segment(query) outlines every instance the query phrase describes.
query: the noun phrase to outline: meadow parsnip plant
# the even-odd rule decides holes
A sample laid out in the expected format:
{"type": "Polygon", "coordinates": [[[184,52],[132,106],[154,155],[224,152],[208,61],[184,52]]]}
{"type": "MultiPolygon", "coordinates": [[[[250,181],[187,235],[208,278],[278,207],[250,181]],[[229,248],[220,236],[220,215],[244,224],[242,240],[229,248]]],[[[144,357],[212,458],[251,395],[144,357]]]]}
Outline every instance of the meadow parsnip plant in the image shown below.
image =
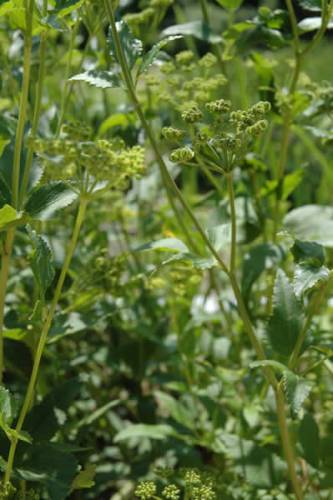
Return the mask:
{"type": "Polygon", "coordinates": [[[333,75],[330,65],[330,29],[333,25],[332,0],[306,0],[253,3],[240,0],[3,0],[0,4],[0,229],[1,233],[0,312],[0,465],[3,474],[0,497],[10,499],[83,498],[199,500],[249,499],[331,499],[333,485],[332,394],[332,262],[333,256],[332,159],[333,75]]]}

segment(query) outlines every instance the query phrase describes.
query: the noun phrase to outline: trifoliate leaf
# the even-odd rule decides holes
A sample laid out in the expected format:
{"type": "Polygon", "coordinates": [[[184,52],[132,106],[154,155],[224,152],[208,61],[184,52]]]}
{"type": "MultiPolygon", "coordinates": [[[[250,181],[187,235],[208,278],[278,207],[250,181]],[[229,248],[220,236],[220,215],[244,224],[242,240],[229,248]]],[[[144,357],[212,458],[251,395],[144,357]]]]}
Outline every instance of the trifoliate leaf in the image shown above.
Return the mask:
{"type": "Polygon", "coordinates": [[[274,287],[273,302],[273,312],[268,324],[267,332],[270,343],[274,351],[279,354],[285,356],[289,356],[293,350],[299,334],[302,328],[302,309],[299,303],[292,286],[287,277],[282,270],[278,270],[274,287]]]}
{"type": "Polygon", "coordinates": [[[35,188],[30,194],[25,206],[25,212],[34,219],[44,220],[50,217],[58,210],[68,206],[77,198],[77,194],[70,189],[66,183],[59,181],[51,182],[45,185],[35,188]]]}

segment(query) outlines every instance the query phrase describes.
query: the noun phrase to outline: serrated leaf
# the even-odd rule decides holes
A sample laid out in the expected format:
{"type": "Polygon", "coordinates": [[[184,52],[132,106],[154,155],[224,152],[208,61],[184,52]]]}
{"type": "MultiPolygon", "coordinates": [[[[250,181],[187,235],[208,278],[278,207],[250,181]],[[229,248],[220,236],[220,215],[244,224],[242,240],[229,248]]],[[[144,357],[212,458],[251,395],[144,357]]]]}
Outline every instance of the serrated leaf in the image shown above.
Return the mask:
{"type": "Polygon", "coordinates": [[[304,263],[305,264],[300,264],[295,267],[294,280],[294,288],[295,292],[298,297],[303,297],[307,293],[329,280],[331,274],[328,268],[324,266],[318,267],[310,264],[304,263]]]}
{"type": "MultiPolygon", "coordinates": [[[[130,69],[132,69],[139,58],[142,54],[143,50],[143,46],[141,40],[135,38],[131,32],[129,27],[127,23],[123,20],[116,23],[116,27],[121,43],[123,50],[125,56],[130,69]]],[[[111,54],[115,59],[119,63],[117,56],[116,46],[113,37],[112,31],[110,28],[108,40],[111,54]]]]}
{"type": "Polygon", "coordinates": [[[45,239],[33,231],[30,231],[30,237],[32,241],[34,249],[31,259],[31,267],[42,299],[44,299],[47,289],[53,281],[55,274],[55,268],[51,251],[45,239]]]}
{"type": "Polygon", "coordinates": [[[302,309],[295,294],[292,286],[287,277],[282,270],[278,270],[275,282],[273,297],[273,311],[267,327],[267,332],[270,343],[275,352],[283,356],[289,356],[292,352],[302,327],[302,309]]]}
{"type": "Polygon", "coordinates": [[[320,446],[319,429],[317,424],[312,415],[308,413],[306,413],[303,418],[300,425],[299,432],[299,439],[302,446],[305,458],[309,464],[316,468],[318,468],[320,456],[320,446]]]}
{"type": "Polygon", "coordinates": [[[221,36],[214,34],[211,30],[208,25],[201,21],[194,21],[186,23],[175,25],[169,27],[162,31],[162,36],[170,36],[179,35],[188,36],[192,36],[198,39],[214,44],[220,43],[222,40],[221,36]]]}
{"type": "Polygon", "coordinates": [[[291,410],[294,415],[298,414],[304,402],[308,396],[312,388],[312,384],[308,381],[292,372],[290,370],[286,370],[283,374],[283,383],[284,389],[286,396],[287,401],[290,406],[291,410]]]}
{"type": "Polygon", "coordinates": [[[311,205],[304,205],[289,212],[284,219],[284,227],[296,238],[305,241],[314,241],[326,247],[333,247],[333,207],[329,206],[311,205]]]}
{"type": "Polygon", "coordinates": [[[35,219],[44,220],[50,217],[58,210],[69,206],[77,198],[77,194],[70,189],[66,183],[59,181],[51,182],[45,185],[35,188],[30,194],[25,206],[25,212],[31,217],[35,219]]]}
{"type": "Polygon", "coordinates": [[[116,88],[121,87],[121,83],[118,74],[113,71],[101,70],[96,69],[94,70],[89,70],[83,73],[75,75],[68,80],[71,81],[79,81],[84,82],[90,85],[95,87],[104,89],[109,88],[116,88]]]}
{"type": "Polygon", "coordinates": [[[158,42],[153,46],[147,54],[145,54],[138,70],[138,76],[143,73],[147,71],[152,64],[153,64],[161,50],[164,47],[169,43],[177,39],[182,38],[182,35],[170,35],[158,42]]]}
{"type": "Polygon", "coordinates": [[[0,386],[0,427],[4,429],[4,427],[8,428],[8,427],[11,423],[13,417],[12,413],[11,398],[9,391],[2,386],[0,386]]]}
{"type": "Polygon", "coordinates": [[[71,491],[79,490],[84,489],[88,489],[92,488],[95,484],[94,477],[95,479],[96,473],[96,465],[91,464],[81,471],[79,473],[74,479],[73,483],[72,484],[71,491]]]}
{"type": "Polygon", "coordinates": [[[173,435],[174,431],[171,426],[162,424],[158,425],[140,424],[131,424],[116,434],[114,438],[115,443],[126,440],[134,438],[138,439],[145,438],[156,440],[163,440],[173,435]]]}

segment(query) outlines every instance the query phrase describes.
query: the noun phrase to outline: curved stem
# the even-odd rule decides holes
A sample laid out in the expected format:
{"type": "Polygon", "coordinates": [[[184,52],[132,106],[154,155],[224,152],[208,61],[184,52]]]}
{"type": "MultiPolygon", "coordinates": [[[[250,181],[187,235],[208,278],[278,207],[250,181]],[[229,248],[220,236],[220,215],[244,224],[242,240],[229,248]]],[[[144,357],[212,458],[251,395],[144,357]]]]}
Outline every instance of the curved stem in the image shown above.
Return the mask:
{"type": "MultiPolygon", "coordinates": [[[[47,340],[48,335],[61,295],[65,279],[76,247],[80,232],[85,216],[88,199],[82,196],[80,203],[71,239],[67,250],[65,259],[57,284],[52,302],[43,326],[37,347],[34,360],[32,371],[23,405],[15,428],[16,436],[21,432],[25,419],[33,401],[35,387],[42,357],[47,340]]],[[[9,484],[13,468],[15,455],[18,442],[18,437],[12,437],[4,478],[4,484],[9,484]]]]}

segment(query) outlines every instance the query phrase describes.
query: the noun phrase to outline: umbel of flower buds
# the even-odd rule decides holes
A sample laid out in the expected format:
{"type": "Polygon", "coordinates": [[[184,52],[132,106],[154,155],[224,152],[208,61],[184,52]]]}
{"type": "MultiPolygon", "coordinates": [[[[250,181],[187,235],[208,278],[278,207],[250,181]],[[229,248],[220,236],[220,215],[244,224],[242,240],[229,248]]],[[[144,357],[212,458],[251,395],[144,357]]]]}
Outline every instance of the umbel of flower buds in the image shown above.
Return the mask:
{"type": "Polygon", "coordinates": [[[192,124],[201,120],[203,115],[202,114],[201,110],[196,106],[194,106],[189,109],[184,111],[181,116],[184,121],[192,124]]]}
{"type": "Polygon", "coordinates": [[[231,110],[231,105],[230,101],[227,101],[223,99],[218,99],[220,100],[213,101],[206,103],[206,108],[209,112],[214,113],[227,113],[231,110]]]}
{"type": "Polygon", "coordinates": [[[162,129],[162,133],[163,137],[169,141],[179,142],[183,137],[185,133],[183,130],[178,129],[171,127],[163,127],[162,129]]]}
{"type": "Polygon", "coordinates": [[[192,160],[194,157],[194,152],[191,148],[186,146],[186,147],[176,149],[171,153],[170,158],[171,161],[177,163],[185,163],[192,160]]]}

